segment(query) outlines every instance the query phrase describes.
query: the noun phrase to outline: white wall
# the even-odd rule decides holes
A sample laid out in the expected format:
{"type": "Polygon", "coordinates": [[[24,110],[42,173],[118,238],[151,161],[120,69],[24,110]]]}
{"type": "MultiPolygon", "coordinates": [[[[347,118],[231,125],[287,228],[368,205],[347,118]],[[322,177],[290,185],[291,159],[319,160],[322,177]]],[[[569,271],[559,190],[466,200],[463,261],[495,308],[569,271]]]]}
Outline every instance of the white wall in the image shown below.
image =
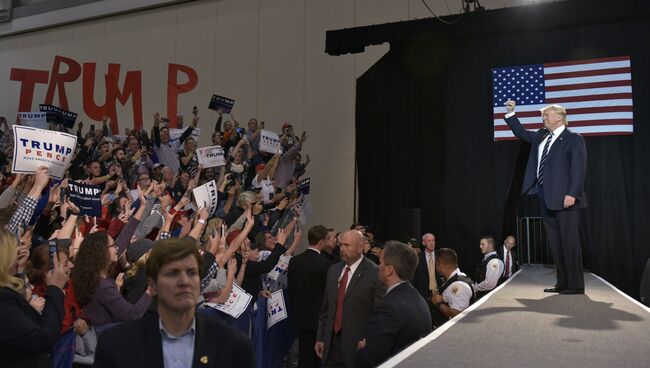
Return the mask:
{"type": "MultiPolygon", "coordinates": [[[[388,45],[369,47],[365,53],[336,57],[325,54],[325,34],[327,30],[430,17],[421,0],[205,0],[81,23],[0,39],[0,115],[13,117],[17,111],[20,85],[9,78],[11,67],[50,70],[55,55],[70,57],[80,62],[97,62],[95,101],[104,101],[103,75],[109,63],[122,63],[121,81],[128,70],[142,70],[143,112],[146,130],[150,128],[152,114],[158,110],[165,116],[166,100],[167,63],[175,63],[189,65],[199,73],[199,83],[195,89],[179,98],[179,111],[189,117],[193,105],[200,106],[201,125],[210,132],[217,114],[206,109],[210,96],[216,93],[236,99],[234,114],[243,125],[252,117],[264,120],[269,128],[279,131],[282,122],[291,121],[297,132],[308,131],[310,137],[303,151],[313,158],[307,174],[312,178],[312,194],[310,200],[315,210],[311,224],[320,223],[340,229],[348,227],[353,219],[355,80],[388,50],[388,45]]],[[[82,111],[81,78],[65,86],[71,110],[81,113],[78,120],[89,121],[82,111]]],[[[440,15],[459,12],[461,0],[426,0],[430,7],[440,15]]],[[[532,0],[482,0],[483,5],[489,8],[530,4],[532,0]]],[[[117,107],[122,127],[132,119],[131,105],[117,107]]],[[[44,100],[47,85],[36,85],[33,109],[44,100]]],[[[203,134],[199,143],[209,144],[209,134],[203,134]]]]}

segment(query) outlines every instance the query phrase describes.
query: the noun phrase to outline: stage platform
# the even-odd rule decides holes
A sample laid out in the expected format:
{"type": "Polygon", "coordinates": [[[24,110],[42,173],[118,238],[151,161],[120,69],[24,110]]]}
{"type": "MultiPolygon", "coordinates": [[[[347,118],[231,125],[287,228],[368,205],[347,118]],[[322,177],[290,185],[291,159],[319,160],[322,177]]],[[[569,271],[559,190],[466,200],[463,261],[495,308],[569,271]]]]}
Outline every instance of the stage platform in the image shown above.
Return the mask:
{"type": "Polygon", "coordinates": [[[554,286],[556,270],[541,266],[527,266],[498,288],[449,322],[384,363],[381,367],[541,367],[585,367],[592,368],[631,367],[650,368],[650,309],[629,297],[599,277],[589,273],[585,274],[586,295],[563,295],[544,293],[543,288],[554,286]]]}

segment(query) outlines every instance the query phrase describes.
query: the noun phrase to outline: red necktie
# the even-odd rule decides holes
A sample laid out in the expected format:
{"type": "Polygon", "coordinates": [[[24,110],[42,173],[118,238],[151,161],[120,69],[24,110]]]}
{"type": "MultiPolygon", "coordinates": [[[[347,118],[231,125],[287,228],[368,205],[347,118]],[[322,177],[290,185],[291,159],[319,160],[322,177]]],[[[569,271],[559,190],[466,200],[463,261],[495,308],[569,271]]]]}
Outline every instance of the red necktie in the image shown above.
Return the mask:
{"type": "Polygon", "coordinates": [[[506,259],[505,264],[506,262],[505,269],[505,276],[508,277],[510,276],[510,252],[507,248],[506,250],[506,259]]]}
{"type": "Polygon", "coordinates": [[[333,330],[335,334],[336,333],[340,332],[342,328],[342,312],[343,304],[345,296],[347,283],[348,279],[348,274],[351,268],[346,267],[345,271],[339,283],[339,285],[337,297],[335,318],[333,330]]]}

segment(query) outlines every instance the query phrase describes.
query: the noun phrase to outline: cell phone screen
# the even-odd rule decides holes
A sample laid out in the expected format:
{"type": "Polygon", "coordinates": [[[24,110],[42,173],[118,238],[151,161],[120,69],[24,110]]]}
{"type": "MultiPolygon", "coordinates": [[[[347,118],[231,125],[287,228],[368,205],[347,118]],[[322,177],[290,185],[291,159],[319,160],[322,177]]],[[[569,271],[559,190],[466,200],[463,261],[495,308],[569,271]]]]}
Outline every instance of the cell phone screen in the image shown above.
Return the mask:
{"type": "Polygon", "coordinates": [[[52,241],[50,241],[48,245],[49,257],[49,268],[50,270],[54,268],[54,257],[56,256],[57,250],[56,243],[52,241]]]}

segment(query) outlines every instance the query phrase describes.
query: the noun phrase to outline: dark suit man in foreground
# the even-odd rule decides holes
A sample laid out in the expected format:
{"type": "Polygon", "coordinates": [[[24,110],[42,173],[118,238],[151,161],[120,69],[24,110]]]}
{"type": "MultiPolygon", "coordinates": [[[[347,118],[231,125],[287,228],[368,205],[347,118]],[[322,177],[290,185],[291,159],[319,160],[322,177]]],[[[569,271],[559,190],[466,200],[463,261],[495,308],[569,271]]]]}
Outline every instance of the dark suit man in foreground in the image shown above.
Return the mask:
{"type": "Polygon", "coordinates": [[[363,257],[363,234],[357,230],[348,230],[340,235],[340,253],[342,261],[332,266],[328,271],[326,289],[319,317],[317,340],[314,347],[317,355],[321,358],[325,367],[353,367],[358,343],[364,336],[367,321],[374,309],[384,296],[385,290],[382,283],[378,280],[377,267],[374,263],[363,257]]]}
{"type": "Polygon", "coordinates": [[[518,138],[531,144],[531,148],[524,179],[523,194],[538,194],[542,216],[549,245],[554,257],[557,269],[557,281],[555,286],[544,290],[546,292],[558,292],[562,294],[584,294],[584,283],[582,258],[579,234],[580,209],[588,206],[584,189],[587,156],[585,143],[582,136],[569,130],[565,109],[558,105],[550,105],[541,110],[545,129],[541,129],[536,132],[526,130],[514,115],[515,101],[507,101],[505,105],[508,112],[505,118],[506,122],[518,138]]]}
{"type": "Polygon", "coordinates": [[[96,351],[94,367],[170,367],[174,366],[191,367],[255,367],[253,346],[249,339],[241,333],[217,321],[194,312],[199,298],[201,278],[200,274],[202,258],[193,241],[174,238],[157,242],[152,251],[146,265],[149,286],[156,301],[158,314],[148,315],[139,320],[124,323],[108,330],[100,335],[96,351]]]}
{"type": "Polygon", "coordinates": [[[299,368],[320,367],[320,361],[314,350],[320,308],[322,303],[326,285],[326,278],[330,263],[326,258],[321,255],[326,240],[330,230],[321,225],[317,225],[308,230],[308,237],[309,247],[302,253],[290,259],[288,267],[288,284],[289,302],[293,308],[299,343],[299,357],[298,364],[299,368]]]}
{"type": "Polygon", "coordinates": [[[418,263],[418,257],[414,250],[399,242],[392,241],[385,244],[384,249],[380,256],[379,272],[379,279],[388,288],[384,299],[377,307],[368,321],[365,338],[359,342],[355,363],[355,368],[374,367],[399,352],[431,331],[431,320],[430,311],[425,301],[415,288],[407,281],[412,278],[418,263]]]}

